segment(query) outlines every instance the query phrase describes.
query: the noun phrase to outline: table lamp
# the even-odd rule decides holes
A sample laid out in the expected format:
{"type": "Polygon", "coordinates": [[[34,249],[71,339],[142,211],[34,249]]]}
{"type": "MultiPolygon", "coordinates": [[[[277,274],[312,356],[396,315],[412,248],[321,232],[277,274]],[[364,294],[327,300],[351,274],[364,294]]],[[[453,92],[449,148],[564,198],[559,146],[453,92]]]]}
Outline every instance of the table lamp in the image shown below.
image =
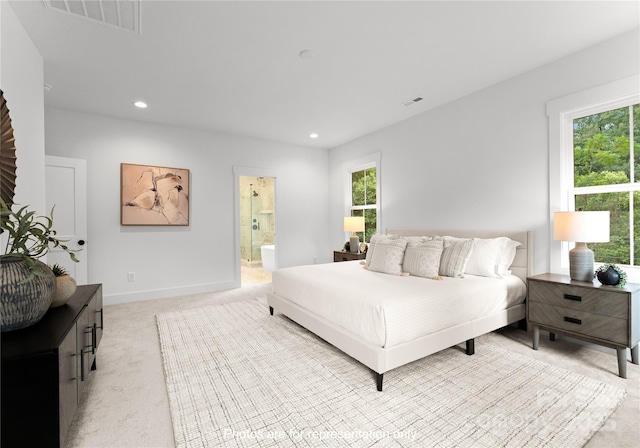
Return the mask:
{"type": "Polygon", "coordinates": [[[360,216],[352,216],[348,217],[344,217],[344,232],[352,232],[350,238],[350,252],[355,253],[359,253],[359,238],[356,232],[362,232],[365,230],[365,226],[364,217],[360,216]]]}
{"type": "Polygon", "coordinates": [[[572,280],[587,282],[592,282],[594,277],[594,252],[587,247],[587,242],[608,242],[610,237],[610,230],[609,211],[576,211],[572,212],[554,212],[554,240],[576,242],[575,246],[569,253],[570,276],[572,280]]]}

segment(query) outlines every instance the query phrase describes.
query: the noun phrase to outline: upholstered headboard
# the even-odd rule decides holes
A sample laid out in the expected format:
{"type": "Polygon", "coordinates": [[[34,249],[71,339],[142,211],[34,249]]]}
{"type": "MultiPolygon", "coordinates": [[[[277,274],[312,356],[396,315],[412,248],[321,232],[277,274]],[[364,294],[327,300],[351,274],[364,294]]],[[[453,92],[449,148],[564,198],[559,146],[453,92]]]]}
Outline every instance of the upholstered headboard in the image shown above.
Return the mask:
{"type": "Polygon", "coordinates": [[[478,230],[426,229],[415,229],[391,227],[387,229],[387,234],[405,236],[431,236],[438,235],[443,236],[447,235],[462,238],[486,238],[507,237],[522,244],[517,247],[515,258],[510,268],[513,274],[518,276],[526,283],[528,276],[533,275],[533,231],[496,231],[478,230]]]}

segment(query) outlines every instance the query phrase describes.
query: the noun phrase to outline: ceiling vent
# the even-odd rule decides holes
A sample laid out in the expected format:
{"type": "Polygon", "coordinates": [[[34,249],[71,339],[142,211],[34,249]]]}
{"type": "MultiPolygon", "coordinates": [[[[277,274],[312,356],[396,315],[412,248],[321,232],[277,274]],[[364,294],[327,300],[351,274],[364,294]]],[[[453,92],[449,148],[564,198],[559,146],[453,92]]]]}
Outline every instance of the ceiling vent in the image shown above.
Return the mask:
{"type": "Polygon", "coordinates": [[[423,98],[421,97],[417,97],[403,103],[404,106],[410,106],[423,100],[423,98]]]}
{"type": "Polygon", "coordinates": [[[140,0],[44,0],[45,6],[53,10],[85,18],[93,22],[97,22],[120,29],[140,34],[140,0]]]}

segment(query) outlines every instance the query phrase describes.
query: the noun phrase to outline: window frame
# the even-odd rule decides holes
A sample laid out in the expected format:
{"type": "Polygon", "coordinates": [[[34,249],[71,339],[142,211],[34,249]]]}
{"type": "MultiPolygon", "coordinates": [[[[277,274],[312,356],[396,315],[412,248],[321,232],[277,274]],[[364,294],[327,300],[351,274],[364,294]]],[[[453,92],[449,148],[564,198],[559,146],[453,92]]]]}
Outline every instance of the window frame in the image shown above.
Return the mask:
{"type": "MultiPolygon", "coordinates": [[[[376,209],[376,232],[381,233],[381,202],[381,166],[380,162],[381,158],[380,153],[376,153],[347,163],[343,167],[345,183],[344,184],[345,201],[344,216],[352,216],[352,210],[376,209]],[[376,168],[376,205],[353,206],[352,201],[352,173],[362,171],[371,168],[376,168]]],[[[349,232],[345,232],[345,236],[348,241],[350,235],[349,232]]]]}
{"type": "MultiPolygon", "coordinates": [[[[559,211],[571,211],[574,207],[574,200],[576,189],[574,183],[573,128],[573,120],[582,117],[635,104],[640,103],[640,74],[547,102],[547,112],[549,124],[549,191],[550,195],[549,208],[549,246],[550,272],[569,274],[568,252],[570,248],[569,242],[553,241],[553,234],[554,212],[559,211]]],[[[632,277],[640,278],[640,267],[630,266],[628,274],[632,277]]],[[[624,184],[624,191],[629,191],[628,184],[624,184]]],[[[580,191],[585,192],[588,187],[581,187],[580,191]]],[[[640,191],[640,181],[637,186],[640,191]]],[[[611,186],[612,192],[616,186],[611,186]]]]}

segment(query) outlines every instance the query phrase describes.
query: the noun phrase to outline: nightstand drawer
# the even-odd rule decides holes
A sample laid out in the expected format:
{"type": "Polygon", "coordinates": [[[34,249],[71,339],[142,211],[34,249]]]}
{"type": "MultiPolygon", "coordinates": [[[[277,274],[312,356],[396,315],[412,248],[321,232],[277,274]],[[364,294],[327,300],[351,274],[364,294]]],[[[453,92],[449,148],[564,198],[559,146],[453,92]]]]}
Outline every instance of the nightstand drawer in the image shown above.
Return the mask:
{"type": "Polygon", "coordinates": [[[528,310],[528,320],[533,323],[548,328],[562,330],[579,334],[626,346],[630,344],[628,330],[628,320],[600,315],[574,309],[570,309],[537,302],[530,302],[528,310]]]}
{"type": "Polygon", "coordinates": [[[628,319],[629,313],[629,302],[627,294],[622,294],[615,291],[607,291],[602,288],[595,289],[576,286],[530,280],[528,299],[531,302],[538,302],[561,307],[595,314],[623,319],[628,319]]]}
{"type": "Polygon", "coordinates": [[[334,251],[334,262],[350,261],[357,260],[366,260],[366,253],[360,252],[355,253],[343,251],[334,251]]]}

